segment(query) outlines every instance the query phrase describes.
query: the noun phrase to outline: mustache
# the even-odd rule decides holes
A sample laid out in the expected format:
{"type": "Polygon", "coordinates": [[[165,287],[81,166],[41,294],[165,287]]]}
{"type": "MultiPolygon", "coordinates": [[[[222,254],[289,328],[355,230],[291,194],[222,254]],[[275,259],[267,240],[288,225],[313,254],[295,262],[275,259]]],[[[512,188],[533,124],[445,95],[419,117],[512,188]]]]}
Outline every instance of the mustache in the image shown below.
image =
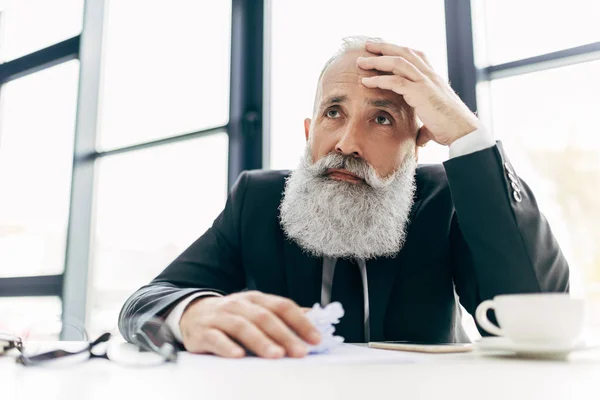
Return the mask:
{"type": "Polygon", "coordinates": [[[327,171],[330,169],[344,169],[369,183],[373,176],[377,176],[373,167],[368,163],[365,160],[351,156],[346,156],[338,153],[332,152],[321,158],[311,165],[308,166],[309,170],[316,176],[322,177],[327,175],[327,171]]]}
{"type": "Polygon", "coordinates": [[[307,172],[315,178],[325,178],[329,169],[344,169],[362,179],[367,186],[373,189],[379,190],[388,188],[395,179],[397,172],[385,178],[380,177],[372,165],[365,160],[357,157],[343,155],[336,152],[329,153],[320,159],[313,163],[309,147],[307,149],[304,160],[304,167],[307,172]]]}

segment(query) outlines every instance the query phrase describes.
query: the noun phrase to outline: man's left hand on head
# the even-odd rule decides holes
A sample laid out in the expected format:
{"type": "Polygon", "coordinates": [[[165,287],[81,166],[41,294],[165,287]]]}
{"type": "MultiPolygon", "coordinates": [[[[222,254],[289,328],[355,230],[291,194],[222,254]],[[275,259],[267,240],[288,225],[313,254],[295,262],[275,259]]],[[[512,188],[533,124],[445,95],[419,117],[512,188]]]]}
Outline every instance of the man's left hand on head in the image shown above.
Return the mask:
{"type": "Polygon", "coordinates": [[[431,140],[443,145],[450,145],[456,140],[476,130],[481,126],[478,119],[461,100],[445,79],[435,72],[424,53],[408,48],[386,43],[379,43],[367,42],[366,49],[373,57],[358,57],[357,64],[360,68],[366,70],[375,70],[386,73],[369,77],[363,77],[362,82],[366,87],[390,90],[402,96],[408,105],[414,108],[416,114],[423,123],[417,138],[417,144],[422,145],[431,140]]]}

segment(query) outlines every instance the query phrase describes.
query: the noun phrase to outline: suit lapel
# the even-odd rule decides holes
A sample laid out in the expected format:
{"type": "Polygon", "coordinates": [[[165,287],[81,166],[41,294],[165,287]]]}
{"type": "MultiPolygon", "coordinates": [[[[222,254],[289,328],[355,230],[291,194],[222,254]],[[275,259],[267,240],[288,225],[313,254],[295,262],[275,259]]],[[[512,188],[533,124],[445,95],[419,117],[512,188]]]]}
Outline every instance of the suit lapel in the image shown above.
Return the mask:
{"type": "Polygon", "coordinates": [[[322,260],[308,255],[294,242],[284,237],[284,259],[288,292],[288,297],[296,302],[303,307],[311,307],[316,303],[320,303],[322,276],[322,260]]]}

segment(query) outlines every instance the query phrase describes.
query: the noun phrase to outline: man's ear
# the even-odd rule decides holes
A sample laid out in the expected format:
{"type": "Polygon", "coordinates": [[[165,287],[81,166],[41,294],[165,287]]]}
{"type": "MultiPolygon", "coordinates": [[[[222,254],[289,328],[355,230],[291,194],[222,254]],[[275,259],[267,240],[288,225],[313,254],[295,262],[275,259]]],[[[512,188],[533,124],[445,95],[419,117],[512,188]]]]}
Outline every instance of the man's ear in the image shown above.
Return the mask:
{"type": "Polygon", "coordinates": [[[420,147],[424,147],[431,139],[432,137],[428,128],[423,125],[418,130],[416,138],[416,145],[420,147]]]}
{"type": "Polygon", "coordinates": [[[306,140],[307,141],[309,140],[309,136],[310,130],[311,120],[310,118],[306,118],[304,121],[305,134],[306,140]]]}

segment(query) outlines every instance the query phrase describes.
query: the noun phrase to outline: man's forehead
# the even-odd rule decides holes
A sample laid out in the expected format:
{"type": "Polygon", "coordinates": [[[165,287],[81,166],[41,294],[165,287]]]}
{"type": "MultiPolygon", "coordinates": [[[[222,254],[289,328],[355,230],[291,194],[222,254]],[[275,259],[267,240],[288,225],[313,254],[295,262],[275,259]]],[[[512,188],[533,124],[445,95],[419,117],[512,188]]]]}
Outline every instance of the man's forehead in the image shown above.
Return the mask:
{"type": "Polygon", "coordinates": [[[360,79],[363,77],[373,76],[377,74],[377,72],[372,70],[364,70],[358,67],[356,63],[356,59],[361,56],[364,57],[373,56],[373,55],[365,51],[356,50],[345,53],[333,61],[324,71],[320,81],[321,85],[325,85],[339,83],[360,83],[360,79]]]}
{"type": "Polygon", "coordinates": [[[329,65],[323,74],[319,83],[319,103],[329,102],[333,99],[343,98],[344,101],[353,100],[349,95],[353,92],[358,91],[364,102],[373,103],[373,100],[378,100],[389,103],[397,103],[400,107],[403,103],[402,97],[392,91],[380,89],[371,89],[364,86],[360,80],[364,77],[386,74],[381,72],[370,70],[363,70],[356,65],[356,61],[357,57],[364,56],[374,56],[366,51],[352,51],[341,56],[329,65]]]}

